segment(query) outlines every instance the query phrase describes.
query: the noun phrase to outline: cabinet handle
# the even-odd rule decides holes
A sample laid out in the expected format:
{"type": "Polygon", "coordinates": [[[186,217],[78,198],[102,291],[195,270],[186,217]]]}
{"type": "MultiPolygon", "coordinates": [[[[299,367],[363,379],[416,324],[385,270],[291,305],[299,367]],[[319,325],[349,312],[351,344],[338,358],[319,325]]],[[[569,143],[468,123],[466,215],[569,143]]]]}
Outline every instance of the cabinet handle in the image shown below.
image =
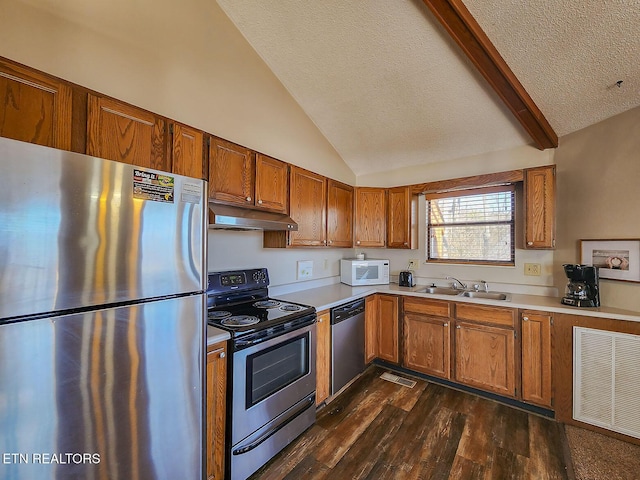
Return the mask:
{"type": "Polygon", "coordinates": [[[408,243],[406,242],[403,243],[404,246],[408,246],[408,243]]]}
{"type": "Polygon", "coordinates": [[[226,353],[225,352],[221,352],[219,355],[219,358],[224,358],[226,357],[226,353]]]}
{"type": "Polygon", "coordinates": [[[523,321],[528,321],[529,319],[529,318],[525,316],[524,318],[523,316],[523,321]]]}
{"type": "Polygon", "coordinates": [[[318,323],[322,323],[323,322],[323,318],[319,318],[318,321],[318,323]]]}
{"type": "Polygon", "coordinates": [[[332,243],[332,241],[330,240],[328,240],[328,245],[331,245],[332,243]]]}
{"type": "Polygon", "coordinates": [[[246,201],[249,202],[253,201],[252,200],[252,198],[250,197],[246,197],[246,201]]]}
{"type": "Polygon", "coordinates": [[[258,204],[262,204],[264,202],[262,200],[258,200],[258,204]]]}
{"type": "Polygon", "coordinates": [[[448,327],[449,324],[448,323],[444,323],[443,326],[444,327],[448,327]]]}
{"type": "Polygon", "coordinates": [[[360,245],[360,241],[356,241],[356,244],[359,245],[360,245]]]}
{"type": "Polygon", "coordinates": [[[458,325],[457,324],[456,329],[459,329],[462,328],[458,325]]]}
{"type": "Polygon", "coordinates": [[[533,245],[533,241],[528,241],[527,244],[528,246],[532,246],[533,245]]]}

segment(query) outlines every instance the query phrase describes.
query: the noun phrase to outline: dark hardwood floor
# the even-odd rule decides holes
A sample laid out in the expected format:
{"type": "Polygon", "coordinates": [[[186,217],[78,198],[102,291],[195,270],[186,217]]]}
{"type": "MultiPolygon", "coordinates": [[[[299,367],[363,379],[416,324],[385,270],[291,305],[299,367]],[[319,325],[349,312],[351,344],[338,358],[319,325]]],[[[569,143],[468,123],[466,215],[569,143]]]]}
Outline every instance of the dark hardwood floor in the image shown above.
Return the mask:
{"type": "Polygon", "coordinates": [[[379,378],[385,369],[373,365],[339,397],[318,412],[317,423],[251,477],[252,480],[311,479],[526,479],[570,479],[565,463],[563,429],[553,421],[479,397],[418,379],[415,388],[408,388],[379,378]]]}

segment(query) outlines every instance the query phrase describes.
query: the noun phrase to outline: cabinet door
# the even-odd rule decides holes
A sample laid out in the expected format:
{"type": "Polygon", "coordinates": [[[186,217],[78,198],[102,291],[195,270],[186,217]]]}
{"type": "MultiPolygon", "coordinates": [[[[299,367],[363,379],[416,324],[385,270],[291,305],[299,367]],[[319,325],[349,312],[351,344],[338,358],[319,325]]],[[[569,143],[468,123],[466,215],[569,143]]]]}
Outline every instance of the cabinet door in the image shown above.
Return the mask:
{"type": "Polygon", "coordinates": [[[375,359],[378,355],[378,331],[379,295],[371,295],[365,298],[365,363],[369,363],[375,359]]]}
{"type": "Polygon", "coordinates": [[[401,248],[408,249],[417,248],[417,230],[416,226],[417,202],[416,198],[411,195],[410,187],[397,187],[388,189],[387,236],[387,248],[401,248]]]}
{"type": "Polygon", "coordinates": [[[399,329],[398,306],[398,297],[387,295],[380,295],[378,307],[378,356],[382,359],[394,363],[399,363],[399,329]]]}
{"type": "Polygon", "coordinates": [[[0,59],[0,136],[51,147],[67,150],[71,150],[72,112],[72,91],[70,86],[56,79],[40,73],[0,59]]]}
{"type": "Polygon", "coordinates": [[[255,206],[267,210],[283,213],[288,213],[288,197],[289,177],[288,164],[261,154],[256,154],[255,200],[255,206]]]}
{"type": "Polygon", "coordinates": [[[386,192],[384,188],[357,187],[355,190],[355,245],[358,247],[384,247],[386,234],[386,192]]]}
{"type": "Polygon", "coordinates": [[[328,191],[327,226],[327,244],[332,247],[338,247],[349,248],[353,246],[353,187],[330,179],[327,181],[328,191]]]}
{"type": "Polygon", "coordinates": [[[207,348],[206,385],[207,394],[206,411],[207,428],[206,433],[206,467],[208,480],[222,480],[224,475],[225,444],[226,390],[227,361],[225,343],[223,342],[212,345],[207,348]]]}
{"type": "Polygon", "coordinates": [[[403,362],[405,367],[413,370],[447,379],[450,379],[450,324],[449,319],[424,316],[410,313],[404,315],[403,346],[404,350],[403,362]]]}
{"type": "Polygon", "coordinates": [[[169,163],[165,153],[165,120],[144,110],[104,97],[89,94],[88,99],[87,136],[87,154],[98,157],[147,168],[169,171],[169,163]]]}
{"type": "Polygon", "coordinates": [[[176,174],[202,179],[206,179],[203,158],[203,132],[187,126],[175,123],[171,127],[171,146],[172,172],[176,174]]]}
{"type": "Polygon", "coordinates": [[[548,407],[552,406],[551,379],[551,326],[552,318],[549,314],[537,312],[523,312],[522,317],[522,395],[524,401],[548,407]]]}
{"type": "Polygon", "coordinates": [[[515,381],[514,330],[458,321],[455,327],[455,380],[461,383],[499,394],[511,397],[515,397],[515,381]]]}
{"type": "Polygon", "coordinates": [[[325,177],[291,165],[290,182],[290,215],[298,225],[298,231],[290,232],[290,246],[321,246],[326,245],[326,181],[325,177]]]}
{"type": "Polygon", "coordinates": [[[525,208],[525,247],[535,249],[550,249],[555,248],[555,165],[525,169],[524,184],[525,208]]]}
{"type": "Polygon", "coordinates": [[[252,152],[248,149],[220,139],[212,137],[210,142],[209,159],[209,198],[225,203],[243,206],[252,206],[254,202],[255,159],[252,152]]]}
{"type": "Polygon", "coordinates": [[[331,335],[330,314],[329,310],[318,313],[317,324],[317,340],[316,363],[316,373],[317,377],[316,384],[316,404],[320,404],[328,398],[330,393],[331,359],[331,335]]]}

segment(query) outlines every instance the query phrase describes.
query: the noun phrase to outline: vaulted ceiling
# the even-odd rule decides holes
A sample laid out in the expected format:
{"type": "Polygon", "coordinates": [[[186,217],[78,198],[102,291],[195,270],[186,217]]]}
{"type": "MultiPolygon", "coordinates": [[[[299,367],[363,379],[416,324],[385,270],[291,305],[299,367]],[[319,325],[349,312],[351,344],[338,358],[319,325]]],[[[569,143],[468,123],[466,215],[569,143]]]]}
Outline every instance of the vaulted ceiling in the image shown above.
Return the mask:
{"type": "Polygon", "coordinates": [[[464,0],[368,0],[364,2],[277,0],[216,0],[221,7],[356,175],[460,158],[527,145],[548,149],[556,135],[562,136],[640,105],[640,3],[636,0],[583,1],[464,0]],[[437,12],[444,10],[461,11],[468,22],[461,30],[437,12]],[[491,62],[483,67],[488,51],[491,62]]]}

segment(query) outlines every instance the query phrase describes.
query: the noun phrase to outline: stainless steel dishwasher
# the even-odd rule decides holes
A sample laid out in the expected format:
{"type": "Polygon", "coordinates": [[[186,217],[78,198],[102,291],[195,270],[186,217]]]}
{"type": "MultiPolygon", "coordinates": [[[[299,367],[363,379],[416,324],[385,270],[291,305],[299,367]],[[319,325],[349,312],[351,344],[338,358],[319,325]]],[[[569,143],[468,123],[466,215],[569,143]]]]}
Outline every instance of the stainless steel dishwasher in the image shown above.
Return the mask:
{"type": "Polygon", "coordinates": [[[365,318],[364,314],[366,302],[362,299],[331,309],[331,350],[332,354],[331,369],[331,394],[335,394],[343,387],[364,370],[365,363],[364,358],[365,318]]]}

